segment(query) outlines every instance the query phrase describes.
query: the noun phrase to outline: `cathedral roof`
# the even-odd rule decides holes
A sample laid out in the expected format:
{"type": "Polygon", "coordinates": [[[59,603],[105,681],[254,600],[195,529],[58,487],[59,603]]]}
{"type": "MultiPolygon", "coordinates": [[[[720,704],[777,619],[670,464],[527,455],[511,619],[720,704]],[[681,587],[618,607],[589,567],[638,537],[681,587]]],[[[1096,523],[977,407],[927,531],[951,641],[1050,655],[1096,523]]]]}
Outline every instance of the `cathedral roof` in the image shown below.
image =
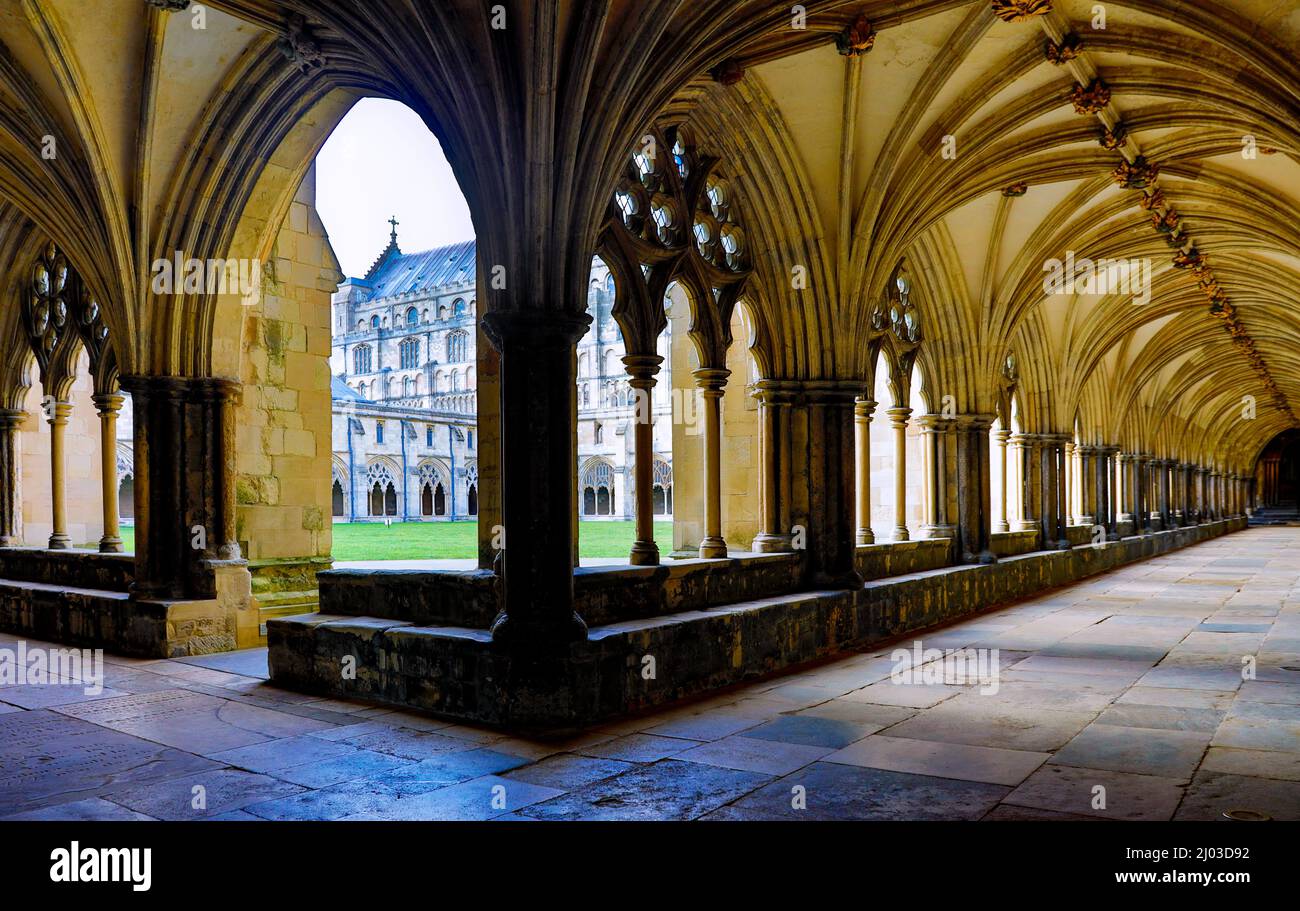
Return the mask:
{"type": "Polygon", "coordinates": [[[476,278],[476,244],[474,239],[421,252],[403,254],[392,242],[363,280],[371,289],[364,299],[375,299],[435,289],[446,285],[473,282],[476,278]]]}
{"type": "Polygon", "coordinates": [[[370,401],[348,385],[339,376],[333,376],[331,380],[331,393],[332,399],[336,401],[343,400],[350,400],[360,402],[370,401]]]}

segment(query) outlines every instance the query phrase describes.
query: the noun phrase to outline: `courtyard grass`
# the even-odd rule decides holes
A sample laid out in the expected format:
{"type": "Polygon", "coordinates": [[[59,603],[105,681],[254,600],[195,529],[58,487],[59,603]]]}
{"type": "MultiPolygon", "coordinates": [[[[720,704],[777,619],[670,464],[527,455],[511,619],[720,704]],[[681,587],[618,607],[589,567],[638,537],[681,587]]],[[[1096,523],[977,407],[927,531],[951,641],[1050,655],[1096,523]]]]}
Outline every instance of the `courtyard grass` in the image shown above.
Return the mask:
{"type": "MultiPolygon", "coordinates": [[[[468,521],[448,522],[395,522],[389,528],[380,523],[337,523],[333,525],[332,557],[337,562],[437,559],[471,559],[475,557],[477,545],[477,523],[468,521]]],[[[627,556],[635,536],[635,523],[631,521],[581,521],[579,530],[580,556],[614,558],[627,556]]],[[[667,553],[672,547],[672,521],[656,521],[654,535],[662,553],[667,553]]],[[[130,525],[119,529],[125,552],[134,552],[135,529],[130,525]]],[[[94,549],[99,545],[97,541],[83,546],[94,549]]]]}
{"type": "MultiPolygon", "coordinates": [[[[389,528],[380,523],[334,523],[332,557],[337,562],[436,559],[473,559],[477,552],[477,522],[394,522],[389,528]]],[[[627,557],[635,536],[635,524],[631,521],[582,521],[579,530],[580,555],[584,557],[627,557]]],[[[662,551],[670,549],[672,540],[672,522],[655,522],[655,535],[662,551]]]]}

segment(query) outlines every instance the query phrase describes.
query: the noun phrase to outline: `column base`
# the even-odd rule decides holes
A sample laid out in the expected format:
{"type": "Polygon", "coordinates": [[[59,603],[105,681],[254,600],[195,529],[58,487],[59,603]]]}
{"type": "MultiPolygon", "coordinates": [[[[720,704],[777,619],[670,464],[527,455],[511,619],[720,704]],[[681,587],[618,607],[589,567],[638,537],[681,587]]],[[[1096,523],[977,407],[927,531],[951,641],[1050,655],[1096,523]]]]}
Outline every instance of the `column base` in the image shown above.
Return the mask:
{"type": "Polygon", "coordinates": [[[629,564],[639,566],[656,565],[660,564],[660,553],[656,544],[652,541],[635,541],[629,554],[629,564]]]}
{"type": "Polygon", "coordinates": [[[704,537],[699,546],[699,557],[706,559],[724,558],[728,557],[727,546],[723,538],[715,536],[704,537]]]}
{"type": "Polygon", "coordinates": [[[122,538],[115,536],[105,536],[100,539],[98,547],[100,553],[122,553],[124,549],[122,538]]]}
{"type": "Polygon", "coordinates": [[[869,545],[875,543],[875,538],[873,530],[869,528],[859,528],[856,534],[856,545],[869,545]]]}
{"type": "Polygon", "coordinates": [[[52,534],[48,542],[47,549],[54,550],[71,549],[71,539],[65,534],[57,534],[52,534]]]}
{"type": "Polygon", "coordinates": [[[574,612],[568,619],[560,623],[532,622],[517,621],[502,612],[493,623],[490,631],[493,642],[524,651],[545,651],[549,647],[562,647],[574,642],[587,640],[587,624],[574,612]]]}
{"type": "Polygon", "coordinates": [[[920,539],[932,539],[955,538],[957,533],[956,526],[952,525],[924,525],[920,531],[920,539]]]}
{"type": "Polygon", "coordinates": [[[774,534],[763,532],[754,538],[750,548],[756,553],[780,553],[793,552],[793,535],[774,534]]]}
{"type": "Polygon", "coordinates": [[[1039,523],[1034,520],[1017,520],[1013,526],[1013,530],[1017,532],[1036,531],[1039,527],[1039,523]]]}
{"type": "Polygon", "coordinates": [[[910,535],[908,530],[906,527],[898,526],[893,529],[892,534],[892,541],[905,541],[910,540],[910,535]]]}
{"type": "Polygon", "coordinates": [[[1004,520],[993,522],[992,533],[1006,533],[1010,532],[1010,527],[1008,522],[1004,520]]]}
{"type": "Polygon", "coordinates": [[[1077,520],[1070,524],[1077,524],[1091,526],[1096,524],[1095,517],[1094,515],[1085,514],[1074,518],[1077,520]]]}

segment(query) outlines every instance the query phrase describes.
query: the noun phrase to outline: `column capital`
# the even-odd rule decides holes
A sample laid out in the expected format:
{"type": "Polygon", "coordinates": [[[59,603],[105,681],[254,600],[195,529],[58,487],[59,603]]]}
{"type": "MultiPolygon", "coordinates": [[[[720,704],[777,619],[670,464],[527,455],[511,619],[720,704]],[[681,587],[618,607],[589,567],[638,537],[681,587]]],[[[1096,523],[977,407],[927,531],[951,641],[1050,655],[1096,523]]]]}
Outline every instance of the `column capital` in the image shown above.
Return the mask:
{"type": "Polygon", "coordinates": [[[854,402],[855,416],[857,417],[869,420],[873,414],[878,404],[875,400],[860,397],[854,402]]]}
{"type": "Polygon", "coordinates": [[[704,391],[705,395],[721,395],[730,375],[731,371],[724,368],[702,368],[691,371],[697,387],[704,391]]]}
{"type": "Polygon", "coordinates": [[[664,358],[659,355],[627,355],[622,358],[626,371],[630,376],[629,385],[635,388],[652,388],[656,383],[656,377],[664,358]]]}
{"type": "Polygon", "coordinates": [[[952,418],[948,418],[936,413],[923,413],[914,417],[914,422],[920,427],[925,434],[944,433],[951,431],[956,425],[956,421],[952,418]]]}
{"type": "Polygon", "coordinates": [[[124,402],[124,396],[120,393],[97,393],[92,396],[92,401],[96,407],[97,412],[101,415],[116,414],[121,410],[124,402]]]}
{"type": "Polygon", "coordinates": [[[8,409],[0,409],[0,430],[13,429],[22,423],[27,417],[27,412],[22,410],[8,409]]]}
{"type": "Polygon", "coordinates": [[[59,426],[67,424],[72,413],[73,406],[70,402],[60,401],[51,402],[43,406],[45,411],[47,423],[53,426],[59,426]]]}
{"type": "Polygon", "coordinates": [[[907,420],[912,413],[912,409],[908,407],[892,407],[885,410],[885,415],[889,417],[892,426],[896,428],[906,425],[907,420]]]}
{"type": "Polygon", "coordinates": [[[579,313],[516,309],[495,309],[481,315],[478,320],[487,338],[498,353],[505,353],[504,348],[522,344],[535,349],[562,349],[574,346],[586,333],[592,321],[591,315],[585,312],[579,313]]]}

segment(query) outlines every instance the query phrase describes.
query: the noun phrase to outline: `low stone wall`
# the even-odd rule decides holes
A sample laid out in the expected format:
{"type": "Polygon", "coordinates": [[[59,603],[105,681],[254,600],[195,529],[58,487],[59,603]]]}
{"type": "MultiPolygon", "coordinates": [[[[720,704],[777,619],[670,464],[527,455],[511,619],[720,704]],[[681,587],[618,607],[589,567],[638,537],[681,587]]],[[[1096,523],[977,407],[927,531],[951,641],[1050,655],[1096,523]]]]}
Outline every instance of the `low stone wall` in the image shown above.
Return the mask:
{"type": "Polygon", "coordinates": [[[855,554],[855,567],[865,580],[869,580],[939,568],[951,564],[953,543],[952,538],[936,538],[883,543],[857,546],[855,554]]]}
{"type": "Polygon", "coordinates": [[[990,536],[990,548],[1000,559],[1027,553],[1033,552],[1037,546],[1038,532],[1035,530],[994,533],[990,536]]]}
{"type": "Polygon", "coordinates": [[[12,580],[112,592],[127,592],[134,578],[135,559],[133,554],[106,554],[85,550],[52,550],[34,547],[0,547],[0,580],[12,580]]]}
{"type": "MultiPolygon", "coordinates": [[[[574,570],[575,609],[590,627],[787,593],[798,588],[801,561],[798,554],[773,554],[731,559],[677,559],[654,567],[604,566],[579,568],[574,570]]],[[[360,570],[346,569],[319,573],[320,613],[344,616],[366,616],[406,621],[419,625],[457,626],[487,630],[498,612],[497,577],[487,570],[461,571],[360,570]]]]}
{"type": "Polygon", "coordinates": [[[797,594],[594,627],[587,640],[573,644],[566,654],[525,658],[500,651],[483,630],[429,628],[403,621],[315,614],[269,622],[271,675],[275,683],[319,692],[372,698],[422,708],[447,716],[515,727],[571,727],[672,701],[956,619],[1101,572],[1244,528],[1246,519],[1234,519],[1059,552],[1038,552],[986,565],[957,566],[869,582],[862,590],[797,594]],[[348,680],[339,671],[346,656],[356,658],[356,677],[348,680]],[[645,658],[654,657],[655,673],[647,678],[645,658]]]}

